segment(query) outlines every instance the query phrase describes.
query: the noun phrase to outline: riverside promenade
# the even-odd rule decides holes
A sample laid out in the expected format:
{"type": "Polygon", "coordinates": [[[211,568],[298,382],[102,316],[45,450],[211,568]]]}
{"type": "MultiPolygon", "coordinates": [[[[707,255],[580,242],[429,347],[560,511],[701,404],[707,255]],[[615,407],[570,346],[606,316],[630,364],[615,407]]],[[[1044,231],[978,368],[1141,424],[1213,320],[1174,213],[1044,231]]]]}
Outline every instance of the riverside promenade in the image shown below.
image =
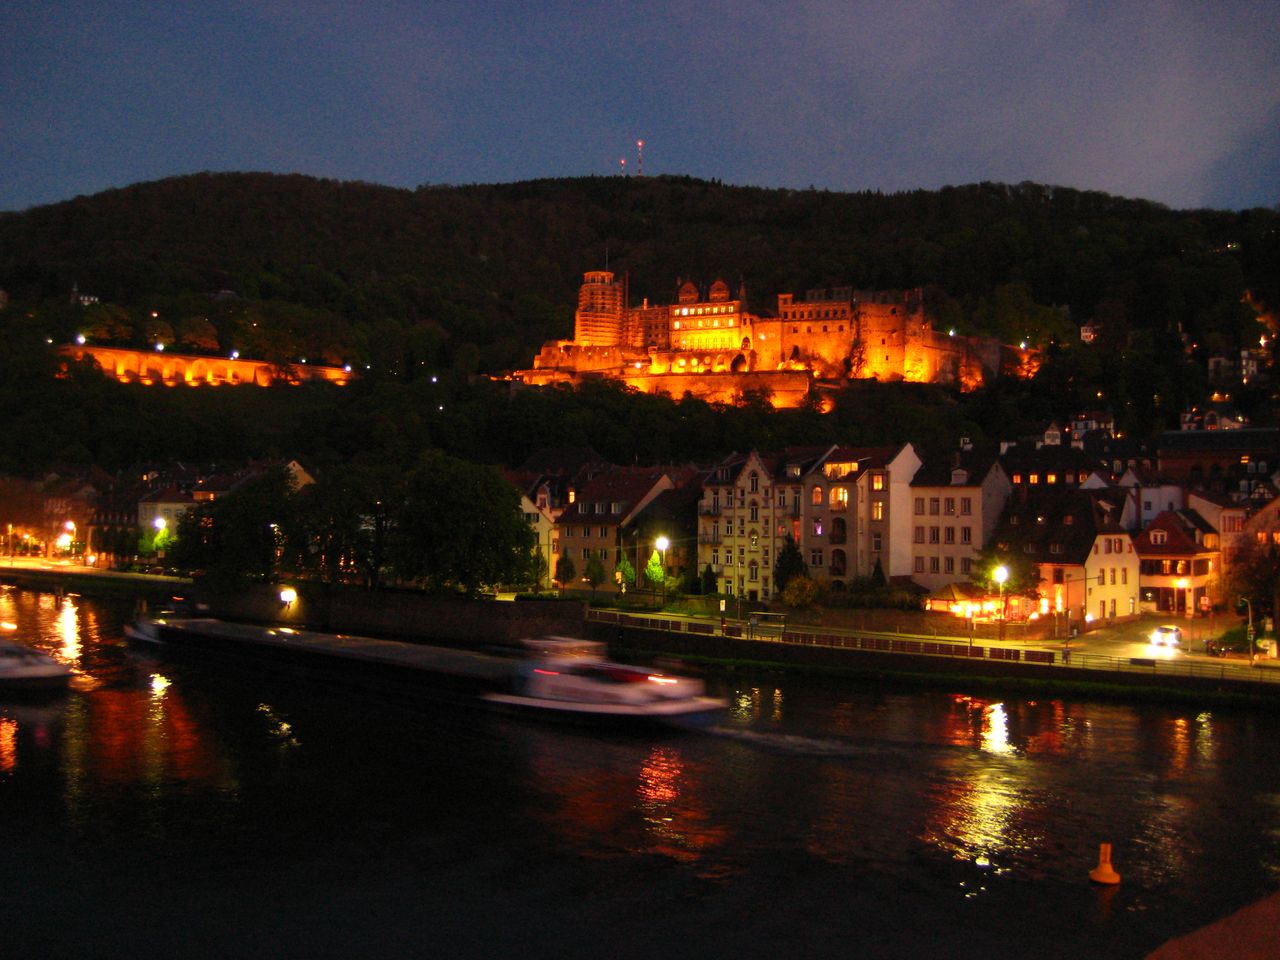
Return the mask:
{"type": "Polygon", "coordinates": [[[1138,656],[1116,656],[1090,652],[1057,643],[1036,645],[968,638],[789,626],[779,620],[716,621],[703,618],[592,609],[587,612],[588,629],[594,637],[623,645],[715,659],[777,662],[829,669],[892,673],[928,673],[1111,684],[1117,686],[1243,694],[1280,705],[1280,660],[1227,660],[1145,650],[1138,656]]]}

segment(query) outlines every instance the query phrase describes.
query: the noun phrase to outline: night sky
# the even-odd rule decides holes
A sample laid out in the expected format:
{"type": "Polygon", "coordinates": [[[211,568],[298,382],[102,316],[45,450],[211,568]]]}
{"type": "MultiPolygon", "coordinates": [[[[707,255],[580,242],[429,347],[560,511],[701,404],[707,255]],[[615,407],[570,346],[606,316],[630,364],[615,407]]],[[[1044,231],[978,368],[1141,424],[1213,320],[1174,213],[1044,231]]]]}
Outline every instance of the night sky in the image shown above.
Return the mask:
{"type": "Polygon", "coordinates": [[[408,187],[618,173],[620,157],[636,172],[636,139],[644,138],[644,172],[694,175],[740,185],[894,191],[982,181],[1033,181],[1151,199],[1176,208],[1274,206],[1280,202],[1280,0],[1205,2],[1006,2],[675,0],[667,2],[311,2],[158,0],[150,3],[4,0],[0,10],[0,209],[10,210],[203,169],[292,172],[408,187]]]}

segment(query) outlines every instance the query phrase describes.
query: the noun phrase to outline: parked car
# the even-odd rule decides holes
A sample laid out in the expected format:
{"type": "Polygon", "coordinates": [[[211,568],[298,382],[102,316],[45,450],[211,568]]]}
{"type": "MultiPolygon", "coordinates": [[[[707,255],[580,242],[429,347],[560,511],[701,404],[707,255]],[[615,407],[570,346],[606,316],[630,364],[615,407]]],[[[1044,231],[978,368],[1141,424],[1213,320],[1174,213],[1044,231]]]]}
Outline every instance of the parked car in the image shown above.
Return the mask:
{"type": "Polygon", "coordinates": [[[1152,645],[1178,649],[1182,648],[1183,635],[1180,627],[1166,624],[1159,626],[1152,631],[1150,638],[1152,645]]]}

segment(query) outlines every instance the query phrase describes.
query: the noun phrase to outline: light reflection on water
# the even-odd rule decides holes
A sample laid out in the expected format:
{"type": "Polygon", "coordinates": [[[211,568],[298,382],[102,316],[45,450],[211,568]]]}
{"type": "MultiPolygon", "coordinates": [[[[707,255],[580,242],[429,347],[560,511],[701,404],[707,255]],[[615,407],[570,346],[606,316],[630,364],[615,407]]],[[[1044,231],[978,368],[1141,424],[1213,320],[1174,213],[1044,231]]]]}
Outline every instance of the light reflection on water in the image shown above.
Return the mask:
{"type": "MultiPolygon", "coordinates": [[[[1105,943],[1114,956],[1139,955],[1165,938],[1254,898],[1280,879],[1280,749],[1251,715],[1077,702],[852,689],[813,681],[710,678],[732,704],[726,721],[701,736],[603,736],[492,716],[464,705],[399,704],[379,693],[305,683],[132,649],[120,641],[121,610],[73,597],[56,599],[0,589],[0,620],[14,622],[18,637],[77,666],[73,690],[49,703],[0,702],[0,822],[24,818],[27,862],[47,860],[50,878],[109,872],[125,902],[159,879],[194,896],[196,867],[237,871],[228,891],[282,871],[319,898],[324,876],[357,870],[371,897],[418,915],[448,894],[483,902],[494,896],[544,923],[593,923],[653,947],[650,913],[626,903],[661,902],[670,931],[654,952],[683,956],[709,916],[718,917],[717,946],[764,942],[793,915],[826,954],[870,938],[902,948],[990,909],[1003,928],[971,935],[956,956],[983,956],[997,943],[1022,956],[1035,943],[1049,956],[1080,956],[1105,943]],[[1119,891],[1094,892],[1084,879],[1101,842],[1113,842],[1124,884],[1119,891]],[[583,919],[581,894],[608,889],[610,898],[583,919]],[[58,853],[70,841],[76,858],[58,853]]],[[[0,897],[34,881],[0,867],[0,897]]],[[[215,897],[206,908],[213,918],[233,908],[215,897]]],[[[298,892],[294,908],[326,912],[298,892]]]]}

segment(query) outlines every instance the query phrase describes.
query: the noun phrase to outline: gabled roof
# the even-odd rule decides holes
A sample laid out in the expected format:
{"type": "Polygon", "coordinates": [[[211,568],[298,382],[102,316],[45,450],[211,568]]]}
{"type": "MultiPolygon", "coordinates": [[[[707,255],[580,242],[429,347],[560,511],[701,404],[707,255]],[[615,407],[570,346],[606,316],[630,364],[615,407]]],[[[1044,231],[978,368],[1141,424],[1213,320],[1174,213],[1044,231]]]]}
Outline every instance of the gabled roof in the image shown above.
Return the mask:
{"type": "Polygon", "coordinates": [[[560,447],[545,447],[533,452],[518,468],[519,472],[565,476],[573,476],[587,466],[603,467],[608,465],[608,461],[589,446],[564,446],[560,447]]]}
{"type": "Polygon", "coordinates": [[[1191,511],[1162,511],[1138,534],[1134,536],[1134,549],[1140,556],[1159,557],[1175,555],[1182,556],[1191,556],[1203,553],[1213,553],[1218,551],[1206,549],[1197,540],[1196,533],[1200,528],[1183,514],[1191,511]],[[1163,531],[1166,541],[1159,545],[1152,542],[1152,534],[1156,531],[1163,531]]]}
{"type": "Polygon", "coordinates": [[[557,521],[562,524],[580,521],[603,524],[623,522],[635,506],[653,491],[656,485],[670,482],[666,472],[655,468],[628,468],[616,467],[611,470],[594,477],[577,490],[575,502],[567,507],[557,521]],[[600,513],[595,512],[596,503],[606,503],[606,509],[600,513]],[[612,503],[621,503],[621,511],[616,513],[611,510],[612,503]]]}
{"type": "Polygon", "coordinates": [[[1097,459],[1086,454],[1082,449],[1068,445],[1047,445],[1036,447],[1024,444],[1018,444],[1008,448],[999,458],[1006,472],[1011,474],[1015,472],[1023,473],[1034,470],[1070,470],[1074,472],[1088,472],[1098,469],[1099,465],[1097,459]]]}
{"type": "Polygon", "coordinates": [[[997,528],[993,540],[1024,552],[1036,563],[1083,564],[1099,535],[1129,536],[1121,523],[1122,506],[1115,501],[1115,491],[1064,490],[1060,489],[1022,502],[1012,500],[997,528]]]}
{"type": "Polygon", "coordinates": [[[994,447],[957,450],[945,457],[935,456],[925,462],[912,479],[911,486],[964,486],[979,487],[998,464],[998,453],[994,447]],[[957,470],[964,470],[968,477],[963,483],[953,484],[953,476],[957,470]]]}

